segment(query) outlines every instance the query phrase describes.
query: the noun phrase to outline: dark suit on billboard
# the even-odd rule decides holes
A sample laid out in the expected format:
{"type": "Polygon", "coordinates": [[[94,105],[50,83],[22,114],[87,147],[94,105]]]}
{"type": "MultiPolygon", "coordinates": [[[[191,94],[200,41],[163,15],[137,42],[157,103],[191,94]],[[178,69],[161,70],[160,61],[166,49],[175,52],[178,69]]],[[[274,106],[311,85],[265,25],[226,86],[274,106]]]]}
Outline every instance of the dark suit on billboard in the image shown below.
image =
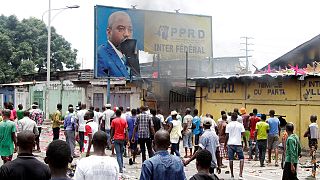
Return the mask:
{"type": "Polygon", "coordinates": [[[97,56],[98,61],[97,66],[97,77],[105,77],[108,75],[104,73],[104,69],[108,69],[110,78],[111,77],[124,77],[127,79],[129,78],[129,74],[127,70],[127,65],[123,63],[123,62],[118,55],[115,50],[109,42],[105,44],[101,45],[98,47],[97,56]]]}

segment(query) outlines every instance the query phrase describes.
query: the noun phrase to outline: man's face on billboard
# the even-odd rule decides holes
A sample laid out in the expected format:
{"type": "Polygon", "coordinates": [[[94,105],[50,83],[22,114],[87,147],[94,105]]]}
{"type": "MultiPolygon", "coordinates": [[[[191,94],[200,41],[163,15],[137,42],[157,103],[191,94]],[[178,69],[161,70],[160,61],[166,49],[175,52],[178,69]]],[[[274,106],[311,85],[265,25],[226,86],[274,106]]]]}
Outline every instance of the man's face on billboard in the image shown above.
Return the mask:
{"type": "Polygon", "coordinates": [[[120,11],[118,12],[116,12],[110,15],[108,22],[108,26],[107,30],[108,40],[112,42],[114,46],[116,46],[117,47],[120,43],[126,39],[131,39],[132,37],[132,33],[133,33],[131,20],[128,14],[124,12],[120,11]]]}

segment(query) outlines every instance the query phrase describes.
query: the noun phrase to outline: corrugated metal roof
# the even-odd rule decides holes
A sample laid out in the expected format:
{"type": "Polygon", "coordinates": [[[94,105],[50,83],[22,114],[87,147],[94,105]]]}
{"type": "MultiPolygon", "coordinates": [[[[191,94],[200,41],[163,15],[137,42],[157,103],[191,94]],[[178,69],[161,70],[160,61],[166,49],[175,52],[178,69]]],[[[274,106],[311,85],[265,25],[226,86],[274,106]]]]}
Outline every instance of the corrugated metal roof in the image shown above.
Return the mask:
{"type": "Polygon", "coordinates": [[[44,81],[42,82],[20,82],[12,83],[4,84],[0,84],[0,86],[21,86],[25,85],[38,84],[43,84],[47,82],[44,81]]]}
{"type": "Polygon", "coordinates": [[[250,79],[257,78],[268,77],[268,76],[273,78],[282,77],[296,77],[298,78],[310,76],[320,76],[320,74],[318,73],[311,73],[304,75],[297,75],[294,73],[268,73],[264,74],[250,74],[232,75],[215,76],[209,77],[197,77],[187,78],[190,80],[202,80],[219,79],[230,79],[237,78],[235,79],[246,78],[250,79]]]}

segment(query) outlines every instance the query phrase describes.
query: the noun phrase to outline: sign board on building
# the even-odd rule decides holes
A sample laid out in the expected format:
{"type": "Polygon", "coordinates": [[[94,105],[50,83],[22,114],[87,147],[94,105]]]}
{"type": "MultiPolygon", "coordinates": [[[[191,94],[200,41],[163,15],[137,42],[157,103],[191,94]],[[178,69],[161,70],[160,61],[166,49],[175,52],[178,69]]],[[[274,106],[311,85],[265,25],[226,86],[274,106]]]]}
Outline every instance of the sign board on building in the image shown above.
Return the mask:
{"type": "Polygon", "coordinates": [[[241,83],[232,81],[217,81],[210,84],[208,88],[208,99],[227,99],[231,100],[240,99],[244,99],[245,97],[245,88],[241,83]]]}
{"type": "Polygon", "coordinates": [[[320,82],[319,78],[309,78],[304,81],[301,81],[301,99],[304,100],[320,100],[320,82]]]}
{"type": "Polygon", "coordinates": [[[121,63],[119,52],[117,52],[122,41],[126,39],[135,39],[137,50],[142,50],[152,54],[160,54],[160,60],[166,60],[185,59],[185,53],[188,52],[190,59],[202,59],[208,57],[212,57],[212,20],[211,16],[207,16],[165,12],[131,9],[102,6],[95,6],[95,77],[106,77],[105,69],[109,69],[110,77],[125,77],[126,73],[122,68],[122,64],[126,64],[124,59],[121,63]],[[121,34],[121,39],[117,38],[114,34],[121,34]],[[118,71],[113,72],[112,68],[117,68],[118,71]],[[114,62],[118,60],[121,64],[114,62]],[[124,33],[126,37],[122,36],[124,33]]]}
{"type": "Polygon", "coordinates": [[[294,86],[296,85],[295,81],[286,80],[282,79],[272,79],[270,80],[265,80],[255,81],[251,82],[248,86],[248,92],[247,90],[248,99],[253,100],[296,100],[299,95],[298,91],[294,91],[294,89],[298,89],[298,86],[294,86]]]}

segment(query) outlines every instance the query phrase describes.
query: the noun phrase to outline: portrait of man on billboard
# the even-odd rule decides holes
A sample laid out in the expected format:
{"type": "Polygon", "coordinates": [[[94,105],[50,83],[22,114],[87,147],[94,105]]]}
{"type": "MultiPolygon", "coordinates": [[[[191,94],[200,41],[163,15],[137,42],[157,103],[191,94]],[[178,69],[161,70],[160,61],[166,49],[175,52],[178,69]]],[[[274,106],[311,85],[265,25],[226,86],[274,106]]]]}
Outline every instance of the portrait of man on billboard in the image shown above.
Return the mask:
{"type": "Polygon", "coordinates": [[[133,31],[132,22],[130,16],[126,12],[122,11],[116,11],[111,14],[108,18],[107,26],[106,30],[107,38],[107,42],[99,46],[97,50],[97,77],[124,77],[128,79],[133,75],[137,76],[140,72],[139,67],[139,63],[136,51],[136,40],[132,40],[133,31]]]}

